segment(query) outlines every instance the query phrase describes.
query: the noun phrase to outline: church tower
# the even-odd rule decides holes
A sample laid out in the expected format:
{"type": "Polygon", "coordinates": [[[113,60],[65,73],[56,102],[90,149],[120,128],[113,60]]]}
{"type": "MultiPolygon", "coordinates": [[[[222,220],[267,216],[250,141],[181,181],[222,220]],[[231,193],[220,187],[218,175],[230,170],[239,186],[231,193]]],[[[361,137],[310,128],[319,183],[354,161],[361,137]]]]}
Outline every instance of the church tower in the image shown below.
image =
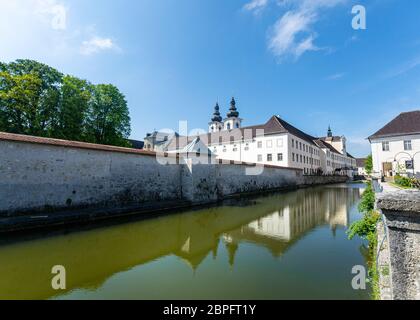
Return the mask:
{"type": "Polygon", "coordinates": [[[227,117],[224,121],[224,130],[232,130],[236,129],[241,128],[242,123],[242,119],[240,118],[239,117],[239,113],[236,107],[236,102],[234,98],[232,98],[231,102],[231,106],[227,115],[227,117]]]}
{"type": "Polygon", "coordinates": [[[331,131],[331,126],[329,126],[327,136],[328,138],[332,138],[333,136],[332,129],[331,131]]]}
{"type": "Polygon", "coordinates": [[[222,131],[224,127],[223,120],[220,113],[220,108],[218,104],[219,103],[216,103],[215,110],[212,118],[210,123],[209,124],[209,132],[212,133],[220,131],[222,131]]]}

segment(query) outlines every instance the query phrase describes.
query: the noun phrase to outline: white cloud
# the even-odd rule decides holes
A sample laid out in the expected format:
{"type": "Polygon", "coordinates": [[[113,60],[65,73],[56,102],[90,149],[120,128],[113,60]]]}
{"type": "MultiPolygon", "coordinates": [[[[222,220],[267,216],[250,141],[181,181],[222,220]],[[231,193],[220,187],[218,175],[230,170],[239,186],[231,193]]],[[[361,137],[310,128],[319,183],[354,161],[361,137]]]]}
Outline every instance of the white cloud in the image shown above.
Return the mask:
{"type": "Polygon", "coordinates": [[[67,13],[68,9],[64,4],[59,2],[55,0],[35,0],[36,12],[38,14],[43,18],[47,19],[52,29],[57,30],[65,30],[67,26],[67,13]]]}
{"type": "Polygon", "coordinates": [[[83,42],[81,47],[80,49],[80,53],[84,55],[91,55],[95,53],[97,53],[101,51],[112,50],[119,50],[118,46],[114,43],[112,39],[108,38],[103,38],[95,36],[88,40],[83,42]]]}
{"type": "Polygon", "coordinates": [[[243,8],[248,11],[251,11],[257,14],[268,5],[268,0],[251,0],[249,3],[245,4],[243,8]]]}
{"type": "Polygon", "coordinates": [[[277,57],[281,60],[288,57],[292,57],[297,59],[306,52],[320,50],[314,42],[317,36],[313,26],[318,22],[322,15],[324,9],[333,7],[347,0],[284,0],[278,2],[279,6],[287,8],[287,11],[277,21],[271,30],[268,47],[273,53],[277,57]]]}
{"type": "Polygon", "coordinates": [[[91,54],[104,50],[111,46],[112,48],[116,49],[115,40],[109,41],[101,41],[110,37],[99,38],[95,36],[99,33],[90,27],[70,21],[70,13],[77,9],[74,4],[68,0],[0,0],[0,61],[9,61],[21,58],[26,58],[38,60],[48,63],[52,63],[53,61],[72,58],[76,55],[88,52],[90,49],[91,54]],[[86,48],[82,53],[81,47],[86,48]],[[96,44],[97,49],[94,49],[96,44]]]}

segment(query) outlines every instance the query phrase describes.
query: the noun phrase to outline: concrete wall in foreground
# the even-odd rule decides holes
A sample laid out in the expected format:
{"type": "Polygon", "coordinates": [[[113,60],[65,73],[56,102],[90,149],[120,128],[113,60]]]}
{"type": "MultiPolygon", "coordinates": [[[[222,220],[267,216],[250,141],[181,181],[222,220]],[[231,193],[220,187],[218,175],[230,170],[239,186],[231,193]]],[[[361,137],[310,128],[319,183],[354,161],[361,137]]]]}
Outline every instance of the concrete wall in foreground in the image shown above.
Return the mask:
{"type": "Polygon", "coordinates": [[[377,206],[382,212],[385,217],[385,221],[387,233],[387,246],[389,254],[390,271],[391,287],[390,285],[391,298],[395,300],[420,300],[420,191],[408,190],[410,191],[399,191],[384,193],[379,195],[377,201],[377,206]]]}
{"type": "Polygon", "coordinates": [[[20,136],[0,133],[0,217],[27,213],[85,208],[144,206],[152,208],[166,202],[183,201],[194,204],[209,203],[239,194],[298,187],[299,185],[312,184],[343,182],[343,177],[332,177],[319,178],[303,177],[300,169],[264,166],[257,167],[241,164],[196,164],[178,159],[175,164],[161,165],[154,154],[131,149],[102,146],[48,139],[20,136]]]}

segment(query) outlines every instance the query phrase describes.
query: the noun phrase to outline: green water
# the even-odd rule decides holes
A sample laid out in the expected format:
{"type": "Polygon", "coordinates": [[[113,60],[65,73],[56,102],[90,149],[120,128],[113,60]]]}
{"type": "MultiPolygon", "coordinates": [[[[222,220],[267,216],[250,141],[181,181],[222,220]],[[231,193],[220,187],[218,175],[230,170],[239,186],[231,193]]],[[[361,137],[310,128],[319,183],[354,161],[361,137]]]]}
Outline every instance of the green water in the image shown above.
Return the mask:
{"type": "Polygon", "coordinates": [[[86,231],[81,230],[12,242],[8,239],[0,245],[0,299],[369,299],[370,290],[354,291],[351,285],[353,266],[366,264],[363,254],[363,242],[359,239],[348,241],[345,232],[350,223],[361,216],[357,209],[363,185],[339,185],[307,189],[232,202],[219,207],[185,212],[168,216],[98,228],[86,231]],[[52,276],[51,269],[55,264],[66,267],[67,289],[63,291],[54,291],[51,285],[52,276]]]}

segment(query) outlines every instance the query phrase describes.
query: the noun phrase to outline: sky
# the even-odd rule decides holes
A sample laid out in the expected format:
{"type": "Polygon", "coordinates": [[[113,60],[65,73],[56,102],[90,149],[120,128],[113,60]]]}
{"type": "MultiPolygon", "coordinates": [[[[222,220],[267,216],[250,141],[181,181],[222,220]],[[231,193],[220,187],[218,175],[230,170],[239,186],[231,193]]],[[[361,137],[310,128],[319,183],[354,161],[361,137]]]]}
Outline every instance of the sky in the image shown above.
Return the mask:
{"type": "Polygon", "coordinates": [[[217,100],[224,116],[227,112],[233,95],[245,126],[265,123],[272,115],[278,115],[295,126],[314,136],[325,136],[330,124],[335,135],[347,136],[349,152],[358,157],[366,156],[371,148],[366,138],[403,111],[420,110],[420,1],[414,0],[117,0],[0,0],[0,61],[7,62],[23,58],[34,59],[52,66],[61,71],[97,83],[112,83],[120,89],[127,99],[131,117],[133,139],[142,140],[147,132],[167,128],[178,131],[180,121],[188,121],[188,130],[200,128],[206,131],[217,100]],[[354,16],[351,9],[356,5],[362,5],[366,10],[366,29],[355,30],[351,27],[354,16]]]}

